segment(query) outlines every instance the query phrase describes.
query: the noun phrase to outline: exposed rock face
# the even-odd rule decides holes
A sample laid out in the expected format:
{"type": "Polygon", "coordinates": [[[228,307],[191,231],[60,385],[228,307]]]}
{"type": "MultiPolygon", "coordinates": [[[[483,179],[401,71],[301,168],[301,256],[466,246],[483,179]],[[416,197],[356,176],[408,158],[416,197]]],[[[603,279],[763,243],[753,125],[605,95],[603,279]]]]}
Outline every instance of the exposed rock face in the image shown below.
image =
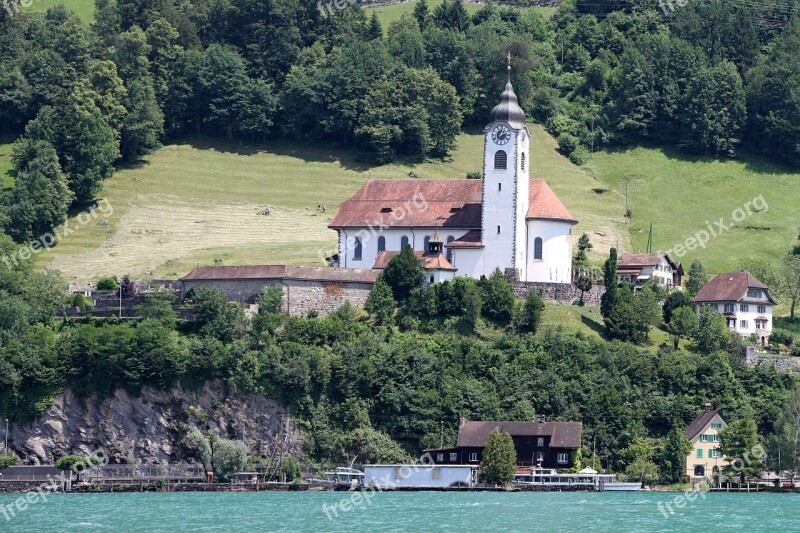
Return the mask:
{"type": "MultiPolygon", "coordinates": [[[[37,421],[26,426],[12,427],[9,446],[18,453],[25,464],[52,464],[57,458],[70,453],[87,455],[102,449],[114,463],[160,464],[182,462],[195,462],[193,457],[186,456],[180,442],[189,429],[197,426],[204,434],[216,428],[225,437],[244,441],[249,455],[269,456],[280,447],[281,422],[286,412],[275,402],[257,394],[227,394],[221,382],[207,383],[200,391],[180,389],[162,391],[145,387],[137,397],[120,388],[112,397],[100,399],[94,397],[82,399],[67,391],[57,397],[52,407],[37,421]]],[[[287,433],[285,452],[298,456],[301,452],[299,431],[290,422],[284,422],[287,433]]]]}

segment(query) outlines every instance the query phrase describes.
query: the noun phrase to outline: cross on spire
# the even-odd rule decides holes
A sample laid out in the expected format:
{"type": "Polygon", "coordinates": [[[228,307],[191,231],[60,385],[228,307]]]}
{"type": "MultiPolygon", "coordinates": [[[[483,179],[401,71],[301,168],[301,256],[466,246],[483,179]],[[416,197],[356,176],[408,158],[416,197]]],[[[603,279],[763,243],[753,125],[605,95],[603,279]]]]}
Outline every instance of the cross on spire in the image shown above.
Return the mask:
{"type": "Polygon", "coordinates": [[[511,55],[510,50],[507,55],[508,63],[507,69],[508,71],[508,79],[510,82],[511,72],[511,55]]]}

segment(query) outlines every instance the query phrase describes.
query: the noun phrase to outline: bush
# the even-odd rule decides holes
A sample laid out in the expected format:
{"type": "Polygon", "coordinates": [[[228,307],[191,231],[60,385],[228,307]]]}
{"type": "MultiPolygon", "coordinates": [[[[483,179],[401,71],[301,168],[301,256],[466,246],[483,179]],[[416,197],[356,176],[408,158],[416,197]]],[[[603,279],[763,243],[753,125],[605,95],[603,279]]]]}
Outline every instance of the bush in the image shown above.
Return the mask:
{"type": "Polygon", "coordinates": [[[481,179],[482,177],[481,173],[478,171],[468,171],[466,175],[466,179],[481,179]]]}
{"type": "Polygon", "coordinates": [[[19,464],[20,460],[16,455],[0,455],[0,471],[1,471],[9,467],[14,465],[19,464]]]}
{"type": "Polygon", "coordinates": [[[576,165],[584,165],[588,161],[589,157],[589,152],[586,148],[582,146],[578,146],[569,154],[569,158],[572,163],[576,165]]]}
{"type": "Polygon", "coordinates": [[[115,276],[111,277],[104,277],[99,279],[97,283],[97,290],[102,291],[115,291],[118,289],[119,285],[117,278],[115,276]]]}
{"type": "Polygon", "coordinates": [[[794,334],[788,331],[781,329],[774,329],[770,335],[769,340],[770,344],[782,345],[788,348],[792,346],[794,339],[794,334]]]}

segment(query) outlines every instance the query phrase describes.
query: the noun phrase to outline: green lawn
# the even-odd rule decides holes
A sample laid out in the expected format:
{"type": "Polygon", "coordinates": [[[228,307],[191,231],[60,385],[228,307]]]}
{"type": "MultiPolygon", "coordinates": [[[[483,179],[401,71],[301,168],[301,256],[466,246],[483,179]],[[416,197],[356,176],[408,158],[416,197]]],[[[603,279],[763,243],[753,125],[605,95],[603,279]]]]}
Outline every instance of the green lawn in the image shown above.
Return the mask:
{"type": "Polygon", "coordinates": [[[735,269],[739,258],[749,256],[775,259],[784,254],[796,243],[800,224],[800,171],[768,162],[755,156],[745,156],[736,160],[714,160],[710,158],[688,156],[672,149],[638,147],[629,149],[595,153],[586,169],[616,195],[625,194],[626,180],[632,216],[630,230],[634,251],[644,251],[647,245],[649,226],[653,222],[654,250],[670,250],[711,225],[718,232],[715,222],[724,217],[723,225],[736,224],[719,236],[710,238],[704,249],[699,247],[676,258],[687,266],[695,259],[702,259],[710,274],[735,269]],[[744,205],[762,195],[766,207],[759,212],[752,206],[748,215],[744,205]]]}
{"type": "Polygon", "coordinates": [[[32,0],[32,4],[27,8],[22,8],[31,11],[42,11],[59,4],[65,4],[70,11],[74,11],[82,17],[84,21],[91,22],[93,19],[95,7],[95,0],[71,0],[67,1],[63,0],[32,0]]]}
{"type": "MultiPolygon", "coordinates": [[[[558,330],[572,334],[580,332],[590,338],[605,338],[603,334],[604,324],[599,307],[582,307],[551,302],[545,302],[545,309],[541,326],[541,330],[558,330]]],[[[664,344],[672,345],[672,337],[664,330],[655,328],[650,330],[649,341],[650,346],[658,347],[664,344]]],[[[680,343],[681,348],[688,348],[691,342],[683,339],[680,343]]]]}
{"type": "MultiPolygon", "coordinates": [[[[367,6],[368,11],[373,9],[378,12],[378,17],[385,32],[387,31],[390,24],[400,19],[405,14],[412,14],[415,5],[415,1],[406,2],[385,6],[377,6],[373,5],[367,6]]],[[[558,8],[552,7],[533,7],[521,9],[532,9],[547,17],[552,16],[558,8]]],[[[467,3],[465,7],[468,13],[472,14],[480,9],[482,5],[467,3]]],[[[431,12],[437,7],[440,2],[431,1],[428,8],[431,12]]]]}

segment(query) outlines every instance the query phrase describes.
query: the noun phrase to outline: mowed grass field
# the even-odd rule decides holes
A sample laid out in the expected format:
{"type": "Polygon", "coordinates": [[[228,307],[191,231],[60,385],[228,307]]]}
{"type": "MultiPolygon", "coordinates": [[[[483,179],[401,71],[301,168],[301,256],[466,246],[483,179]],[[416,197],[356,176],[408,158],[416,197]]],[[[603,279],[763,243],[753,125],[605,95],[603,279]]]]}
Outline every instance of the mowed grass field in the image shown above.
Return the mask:
{"type": "MultiPolygon", "coordinates": [[[[123,168],[105,183],[101,194],[114,208],[110,218],[99,217],[61,241],[53,250],[37,255],[37,266],[60,269],[70,281],[85,281],[112,274],[171,279],[185,274],[199,264],[266,264],[285,263],[322,265],[325,255],[336,251],[336,233],[326,227],[339,204],[355,192],[367,179],[407,178],[410,171],[425,179],[464,178],[468,172],[482,169],[483,135],[479,132],[460,134],[457,147],[449,160],[372,166],[366,154],[322,146],[306,147],[285,143],[249,145],[197,138],[164,147],[135,168],[123,168]],[[267,205],[273,212],[269,217],[258,214],[267,205]],[[317,203],[327,204],[326,212],[316,210],[317,203]]],[[[533,126],[533,177],[546,179],[580,222],[575,232],[590,232],[597,246],[597,262],[617,240],[627,247],[623,202],[620,195],[599,195],[591,190],[597,186],[592,178],[555,151],[556,143],[541,127],[533,126]]],[[[0,155],[9,153],[9,144],[0,145],[0,155]]],[[[0,156],[0,165],[8,165],[7,156],[0,156]]]]}
{"type": "Polygon", "coordinates": [[[714,160],[710,158],[688,156],[672,149],[638,147],[629,149],[596,153],[586,167],[591,174],[616,194],[625,194],[626,182],[632,212],[631,227],[632,251],[646,251],[650,222],[653,222],[654,250],[670,250],[712,225],[715,232],[720,231],[717,222],[722,218],[725,226],[734,225],[718,236],[710,238],[705,248],[698,247],[675,259],[684,263],[686,271],[693,260],[701,259],[710,273],[719,273],[736,268],[739,258],[750,256],[776,259],[788,252],[797,242],[800,231],[800,171],[748,155],[736,160],[714,160]],[[754,206],[762,206],[763,196],[763,207],[758,213],[754,206]],[[749,214],[745,206],[752,201],[749,214]]]}
{"type": "Polygon", "coordinates": [[[27,11],[43,11],[56,5],[63,4],[71,11],[73,11],[80,15],[84,21],[89,22],[93,21],[95,6],[95,0],[32,0],[32,3],[28,8],[20,8],[27,11]]]}
{"type": "MultiPolygon", "coordinates": [[[[405,14],[412,15],[416,2],[413,0],[406,2],[386,6],[372,5],[366,5],[367,13],[371,15],[371,10],[377,11],[379,19],[386,34],[390,24],[400,19],[405,14]]],[[[532,9],[547,17],[551,16],[556,12],[557,8],[553,7],[531,7],[529,8],[516,8],[519,9],[532,9]]],[[[480,9],[483,5],[471,3],[465,3],[465,7],[468,13],[472,14],[480,9]]],[[[429,1],[429,9],[431,12],[443,2],[429,1]]]]}

